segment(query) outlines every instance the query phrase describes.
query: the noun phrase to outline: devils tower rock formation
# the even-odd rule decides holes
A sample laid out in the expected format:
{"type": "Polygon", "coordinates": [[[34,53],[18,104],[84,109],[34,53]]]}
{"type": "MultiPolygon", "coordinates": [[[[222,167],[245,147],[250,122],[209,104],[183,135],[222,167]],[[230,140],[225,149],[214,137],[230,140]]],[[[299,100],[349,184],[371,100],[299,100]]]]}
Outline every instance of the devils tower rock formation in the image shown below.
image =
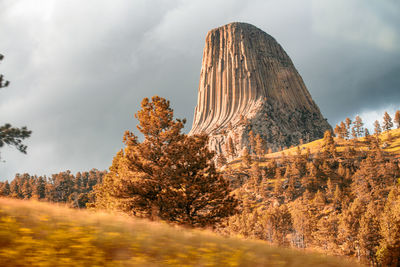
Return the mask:
{"type": "Polygon", "coordinates": [[[237,157],[245,146],[249,148],[249,132],[253,131],[254,135],[260,134],[265,143],[265,149],[270,148],[275,151],[282,147],[298,144],[300,139],[306,142],[323,137],[323,133],[331,127],[323,117],[318,107],[312,99],[301,77],[295,68],[290,58],[274,38],[256,27],[246,23],[232,23],[207,32],[198,92],[198,102],[195,112],[193,124],[190,134],[206,133],[210,136],[209,147],[219,153],[226,153],[228,140],[232,138],[237,157]]]}

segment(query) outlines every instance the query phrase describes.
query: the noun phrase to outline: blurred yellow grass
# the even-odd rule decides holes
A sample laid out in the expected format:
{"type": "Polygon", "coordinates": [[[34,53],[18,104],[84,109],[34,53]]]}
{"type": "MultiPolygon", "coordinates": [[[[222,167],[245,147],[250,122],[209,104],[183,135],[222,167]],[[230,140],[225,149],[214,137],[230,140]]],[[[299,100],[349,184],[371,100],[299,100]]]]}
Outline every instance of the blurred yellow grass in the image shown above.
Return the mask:
{"type": "Polygon", "coordinates": [[[63,206],[33,201],[27,201],[8,199],[0,199],[0,266],[350,266],[355,264],[320,254],[305,253],[293,250],[272,247],[261,241],[254,241],[237,238],[225,238],[208,231],[196,230],[143,220],[135,219],[119,214],[113,214],[69,209],[63,206]]]}

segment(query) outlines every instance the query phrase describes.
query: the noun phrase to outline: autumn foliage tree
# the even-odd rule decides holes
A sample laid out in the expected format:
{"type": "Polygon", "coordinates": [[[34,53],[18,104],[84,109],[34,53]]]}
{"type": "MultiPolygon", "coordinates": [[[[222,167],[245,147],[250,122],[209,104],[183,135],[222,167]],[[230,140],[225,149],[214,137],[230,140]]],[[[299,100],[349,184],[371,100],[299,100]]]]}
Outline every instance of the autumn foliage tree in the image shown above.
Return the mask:
{"type": "Polygon", "coordinates": [[[105,190],[111,200],[120,202],[116,207],[139,217],[156,218],[175,223],[196,226],[203,226],[212,225],[235,213],[238,202],[231,194],[229,183],[217,171],[213,163],[214,153],[209,151],[207,146],[208,138],[204,135],[189,136],[181,133],[185,120],[173,119],[173,112],[168,101],[155,95],[151,100],[145,98],[141,104],[142,108],[135,116],[139,121],[138,129],[144,136],[143,143],[131,132],[127,131],[124,136],[125,150],[118,153],[102,186],[98,188],[97,198],[98,203],[104,203],[105,190]]]}

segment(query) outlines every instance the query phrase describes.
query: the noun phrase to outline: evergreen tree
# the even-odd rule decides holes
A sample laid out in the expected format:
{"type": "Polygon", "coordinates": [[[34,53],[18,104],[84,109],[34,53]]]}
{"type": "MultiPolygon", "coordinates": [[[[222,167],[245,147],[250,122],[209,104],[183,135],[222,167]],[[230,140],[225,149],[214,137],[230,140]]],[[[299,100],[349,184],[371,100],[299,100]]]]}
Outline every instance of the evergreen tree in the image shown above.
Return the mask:
{"type": "Polygon", "coordinates": [[[340,188],[339,185],[336,185],[335,191],[334,191],[332,203],[335,209],[341,209],[341,205],[343,198],[343,193],[340,188]]]}
{"type": "Polygon", "coordinates": [[[137,216],[151,218],[158,218],[171,222],[196,226],[202,226],[213,225],[219,222],[224,218],[235,213],[238,202],[230,193],[229,183],[218,173],[213,163],[214,153],[209,151],[207,147],[208,138],[203,135],[188,136],[180,132],[186,121],[173,118],[173,112],[168,101],[155,95],[150,102],[146,97],[142,102],[142,109],[135,115],[139,122],[138,130],[145,136],[143,142],[139,142],[137,137],[132,132],[126,132],[124,136],[125,150],[118,155],[117,165],[110,168],[110,177],[104,178],[112,183],[117,182],[110,194],[115,198],[126,201],[130,211],[137,216]]]}
{"type": "Polygon", "coordinates": [[[101,184],[96,185],[94,189],[95,199],[95,203],[92,204],[98,209],[107,210],[117,210],[130,211],[134,208],[130,203],[130,197],[120,198],[116,197],[121,186],[122,182],[120,172],[121,174],[124,172],[123,165],[124,155],[124,151],[120,150],[113,158],[112,164],[109,168],[109,172],[105,175],[103,180],[101,184]]]}
{"type": "Polygon", "coordinates": [[[40,200],[40,199],[44,199],[46,197],[45,194],[46,182],[45,180],[41,175],[37,180],[32,190],[32,198],[40,200]]]}
{"type": "Polygon", "coordinates": [[[252,163],[251,157],[249,153],[249,151],[247,147],[245,147],[242,152],[241,158],[243,166],[246,168],[250,168],[250,167],[252,163]]]}
{"type": "Polygon", "coordinates": [[[397,110],[395,114],[394,121],[394,122],[397,126],[397,130],[398,129],[400,128],[400,110],[397,110]]]}
{"type": "Polygon", "coordinates": [[[249,154],[255,154],[256,152],[256,141],[255,136],[252,130],[251,132],[250,130],[249,135],[249,154]]]}
{"type": "Polygon", "coordinates": [[[263,140],[259,134],[258,133],[255,139],[255,153],[260,161],[261,157],[265,154],[264,144],[264,142],[263,140]]]}
{"type": "MultiPolygon", "coordinates": [[[[0,89],[5,87],[9,86],[10,82],[4,79],[4,78],[3,74],[0,74],[0,89]]],[[[0,56],[0,63],[4,58],[4,57],[1,53],[0,56]]]]}
{"type": "Polygon", "coordinates": [[[393,126],[392,118],[390,116],[386,111],[383,118],[383,126],[382,124],[383,131],[387,131],[391,129],[393,126]]]}
{"type": "MultiPolygon", "coordinates": [[[[12,125],[8,123],[7,123],[2,126],[0,126],[0,149],[5,145],[13,146],[14,147],[19,151],[23,153],[26,153],[27,146],[22,143],[23,139],[29,138],[32,132],[30,131],[25,127],[18,128],[10,126],[12,125]]],[[[3,75],[1,74],[0,74],[0,89],[8,86],[10,82],[5,80],[3,75]]],[[[3,60],[4,56],[0,54],[0,62],[3,60]]]]}
{"type": "Polygon", "coordinates": [[[72,193],[73,192],[74,182],[73,184],[74,179],[73,175],[71,175],[70,171],[65,171],[67,172],[61,172],[57,174],[52,175],[52,180],[51,178],[54,187],[53,196],[53,201],[56,202],[61,202],[65,203],[68,202],[69,197],[72,193]]]}
{"type": "Polygon", "coordinates": [[[380,234],[380,230],[379,219],[380,215],[378,211],[379,210],[373,202],[369,202],[367,209],[360,221],[360,226],[358,236],[360,246],[361,254],[367,258],[373,266],[376,265],[376,254],[379,243],[381,238],[380,234]]]}
{"type": "Polygon", "coordinates": [[[399,266],[400,262],[400,190],[398,185],[392,189],[385,204],[383,213],[380,217],[380,234],[382,237],[379,248],[377,252],[377,257],[379,262],[384,266],[399,266]]]}
{"type": "Polygon", "coordinates": [[[314,213],[307,198],[303,196],[302,198],[298,198],[292,203],[290,212],[291,214],[293,225],[293,229],[295,232],[295,239],[294,241],[297,247],[305,248],[311,245],[313,241],[312,233],[316,226],[316,218],[314,213]]]}
{"type": "Polygon", "coordinates": [[[304,188],[310,192],[315,193],[317,190],[318,186],[317,182],[318,176],[318,170],[314,163],[311,162],[307,164],[307,174],[302,178],[301,183],[304,188]]]}
{"type": "Polygon", "coordinates": [[[229,136],[228,139],[227,145],[227,149],[228,155],[232,158],[230,159],[234,159],[236,156],[236,151],[233,140],[231,136],[229,136]]]}
{"type": "Polygon", "coordinates": [[[354,136],[355,138],[360,137],[363,135],[364,131],[364,123],[362,121],[361,117],[357,115],[353,123],[354,136]]]}
{"type": "Polygon", "coordinates": [[[377,119],[374,123],[374,132],[377,137],[382,131],[382,129],[378,120],[377,119]]]}
{"type": "Polygon", "coordinates": [[[336,124],[335,128],[334,129],[334,133],[336,137],[341,138],[341,131],[340,126],[336,124]]]}
{"type": "Polygon", "coordinates": [[[336,213],[331,213],[330,214],[320,217],[317,223],[314,231],[313,236],[317,245],[325,250],[334,251],[337,247],[337,236],[339,220],[336,213]]]}
{"type": "Polygon", "coordinates": [[[340,124],[340,138],[343,139],[348,138],[348,134],[345,123],[342,121],[340,124]]]}
{"type": "Polygon", "coordinates": [[[358,236],[360,225],[360,221],[365,209],[365,206],[357,197],[350,205],[346,210],[345,208],[342,214],[341,213],[338,231],[338,238],[344,253],[347,255],[355,255],[360,256],[360,248],[359,243],[358,236]]]}
{"type": "Polygon", "coordinates": [[[326,132],[325,130],[322,147],[323,157],[324,159],[329,158],[335,157],[336,155],[336,145],[332,135],[331,131],[327,130],[326,132]]]}
{"type": "Polygon", "coordinates": [[[32,189],[31,184],[29,179],[26,179],[23,183],[21,190],[22,197],[25,199],[30,199],[32,195],[32,189]]]}
{"type": "Polygon", "coordinates": [[[345,120],[346,132],[346,138],[348,139],[350,135],[351,127],[352,123],[351,119],[347,117],[345,120]]]}
{"type": "Polygon", "coordinates": [[[18,198],[18,199],[22,198],[21,187],[22,185],[20,183],[21,179],[19,179],[18,174],[10,184],[10,196],[13,198],[18,198]]]}
{"type": "Polygon", "coordinates": [[[264,229],[270,228],[272,233],[271,236],[272,242],[273,242],[281,246],[288,246],[288,241],[287,236],[290,232],[292,228],[292,220],[290,212],[286,205],[282,204],[284,205],[272,207],[268,209],[266,218],[264,220],[264,229]]]}
{"type": "Polygon", "coordinates": [[[9,181],[5,181],[3,184],[2,189],[1,187],[0,195],[3,196],[9,196],[10,192],[10,186],[8,182],[9,181]]]}
{"type": "Polygon", "coordinates": [[[283,179],[280,168],[277,168],[275,176],[274,189],[274,195],[277,197],[281,197],[283,193],[283,183],[282,179],[283,179]]]}

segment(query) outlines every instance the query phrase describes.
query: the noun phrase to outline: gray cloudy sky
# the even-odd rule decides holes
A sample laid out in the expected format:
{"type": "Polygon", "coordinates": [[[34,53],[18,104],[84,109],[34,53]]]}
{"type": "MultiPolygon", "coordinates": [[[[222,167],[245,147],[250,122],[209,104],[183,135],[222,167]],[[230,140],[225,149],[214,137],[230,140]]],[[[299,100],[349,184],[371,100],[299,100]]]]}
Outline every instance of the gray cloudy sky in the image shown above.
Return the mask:
{"type": "Polygon", "coordinates": [[[400,5],[398,0],[264,0],[254,1],[232,0],[194,0],[190,1],[156,0],[102,0],[0,0],[0,53],[6,55],[0,69],[12,85],[0,91],[0,124],[7,122],[19,127],[25,125],[34,132],[28,142],[28,154],[24,155],[8,148],[1,150],[2,159],[7,162],[0,163],[0,180],[12,179],[15,173],[49,174],[69,169],[74,172],[93,168],[107,169],[117,151],[122,147],[122,135],[126,129],[134,130],[136,125],[133,115],[139,108],[141,99],[157,94],[170,100],[178,118],[188,118],[186,132],[190,129],[197,98],[197,89],[205,36],[208,30],[235,21],[251,23],[275,37],[292,59],[317,104],[333,126],[340,120],[360,114],[368,123],[382,116],[385,109],[392,113],[400,107],[400,5]]]}

